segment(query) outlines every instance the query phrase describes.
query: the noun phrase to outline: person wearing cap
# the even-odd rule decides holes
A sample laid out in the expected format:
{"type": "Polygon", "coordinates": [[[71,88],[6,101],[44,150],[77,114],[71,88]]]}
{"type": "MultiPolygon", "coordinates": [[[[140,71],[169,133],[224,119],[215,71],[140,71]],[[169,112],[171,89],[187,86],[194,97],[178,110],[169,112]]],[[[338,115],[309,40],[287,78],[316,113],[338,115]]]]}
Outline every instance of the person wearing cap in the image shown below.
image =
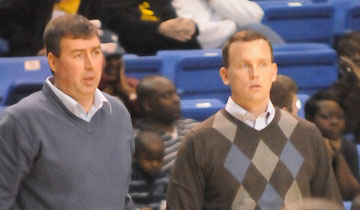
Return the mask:
{"type": "Polygon", "coordinates": [[[103,30],[100,32],[101,48],[104,55],[105,59],[103,71],[99,86],[99,89],[113,96],[115,96],[122,100],[124,104],[127,108],[130,113],[132,120],[134,125],[136,118],[140,117],[140,107],[137,101],[136,91],[136,87],[139,81],[134,78],[125,76],[125,68],[124,61],[121,55],[125,54],[125,51],[118,41],[118,36],[114,32],[107,30],[103,30]]]}

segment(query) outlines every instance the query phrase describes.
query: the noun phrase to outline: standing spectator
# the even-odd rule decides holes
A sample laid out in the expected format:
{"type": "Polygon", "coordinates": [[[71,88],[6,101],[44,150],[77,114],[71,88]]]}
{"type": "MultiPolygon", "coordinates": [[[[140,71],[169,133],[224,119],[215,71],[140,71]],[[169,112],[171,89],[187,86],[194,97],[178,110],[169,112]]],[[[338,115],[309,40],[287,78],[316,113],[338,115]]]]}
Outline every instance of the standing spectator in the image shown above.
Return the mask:
{"type": "Polygon", "coordinates": [[[199,29],[199,34],[197,38],[200,44],[203,49],[221,48],[224,43],[231,35],[240,30],[251,29],[259,32],[265,35],[269,39],[272,44],[282,44],[286,42],[274,31],[261,23],[264,13],[261,7],[256,2],[247,0],[172,0],[172,3],[179,17],[190,18],[195,21],[199,29]]]}
{"type": "Polygon", "coordinates": [[[344,113],[338,103],[338,99],[330,92],[326,91],[322,91],[310,97],[305,106],[305,113],[306,119],[314,123],[320,130],[326,143],[331,160],[337,182],[343,198],[345,200],[350,200],[354,198],[356,194],[360,193],[359,176],[359,156],[355,144],[343,136],[345,125],[345,120],[344,113]]]}
{"type": "Polygon", "coordinates": [[[135,137],[135,152],[133,158],[133,167],[129,189],[129,193],[133,199],[136,206],[142,209],[159,209],[161,205],[166,199],[166,192],[168,181],[168,177],[166,172],[160,170],[163,162],[164,152],[164,143],[161,136],[157,132],[143,130],[135,137]]]}
{"type": "Polygon", "coordinates": [[[200,47],[196,39],[197,34],[198,34],[195,22],[191,19],[185,18],[178,18],[169,0],[109,0],[104,5],[105,10],[108,18],[105,21],[109,29],[119,34],[120,42],[124,47],[127,53],[132,53],[140,55],[154,55],[159,50],[184,49],[198,49],[200,47]]]}
{"type": "Polygon", "coordinates": [[[298,99],[296,93],[297,95],[298,89],[297,84],[290,77],[283,75],[277,75],[277,78],[275,82],[273,82],[270,92],[270,97],[271,101],[274,105],[275,106],[288,112],[297,117],[298,115],[298,109],[297,105],[298,99]]]}
{"type": "Polygon", "coordinates": [[[330,163],[326,147],[319,130],[312,124],[302,119],[294,117],[287,112],[274,107],[270,100],[270,90],[272,82],[276,80],[277,66],[273,61],[272,45],[263,35],[253,31],[242,31],[233,35],[225,44],[222,51],[223,59],[223,66],[220,70],[220,75],[224,83],[230,86],[232,94],[227,103],[225,109],[221,110],[190,131],[185,137],[178,152],[176,161],[171,173],[167,195],[167,210],[190,209],[194,210],[213,209],[278,209],[292,202],[301,200],[306,197],[321,197],[336,201],[342,205],[342,200],[330,163]]]}
{"type": "Polygon", "coordinates": [[[138,101],[143,112],[141,118],[137,120],[135,127],[137,132],[143,130],[151,130],[157,132],[162,136],[165,146],[165,151],[164,162],[162,170],[166,171],[170,170],[176,158],[177,151],[182,138],[189,129],[194,126],[195,121],[190,119],[181,119],[181,114],[180,99],[176,91],[176,88],[172,82],[166,78],[161,76],[148,76],[141,80],[137,87],[137,91],[138,101]]]}
{"type": "Polygon", "coordinates": [[[102,15],[102,0],[3,0],[0,4],[0,23],[1,27],[0,32],[0,36],[7,40],[9,45],[9,51],[7,56],[33,56],[39,54],[45,54],[42,36],[47,23],[53,18],[63,14],[80,14],[90,19],[100,19],[102,15]]]}
{"type": "Polygon", "coordinates": [[[51,20],[45,29],[44,38],[49,65],[54,76],[47,79],[42,90],[31,95],[5,110],[0,117],[0,209],[5,210],[13,209],[32,210],[78,210],[82,209],[91,210],[107,209],[112,210],[123,210],[129,197],[126,197],[130,179],[132,154],[134,149],[133,133],[129,113],[120,101],[96,89],[100,80],[103,62],[103,56],[100,49],[100,43],[97,33],[97,28],[84,17],[79,15],[65,15],[51,20]]]}

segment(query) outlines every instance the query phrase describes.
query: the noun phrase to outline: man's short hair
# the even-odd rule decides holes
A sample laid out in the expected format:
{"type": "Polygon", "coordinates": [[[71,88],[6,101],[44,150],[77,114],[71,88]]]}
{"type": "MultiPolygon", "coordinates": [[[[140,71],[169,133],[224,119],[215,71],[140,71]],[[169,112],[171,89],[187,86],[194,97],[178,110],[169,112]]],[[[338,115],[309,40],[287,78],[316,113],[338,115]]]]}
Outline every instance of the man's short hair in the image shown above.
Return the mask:
{"type": "Polygon", "coordinates": [[[162,78],[162,76],[154,75],[150,75],[152,76],[145,76],[145,77],[141,79],[136,88],[137,99],[141,107],[142,106],[143,106],[144,101],[150,96],[154,94],[155,92],[153,85],[156,80],[160,78],[162,78]]]}
{"type": "Polygon", "coordinates": [[[266,41],[268,44],[270,48],[271,54],[271,60],[273,63],[273,49],[271,44],[269,40],[263,35],[255,31],[249,30],[245,30],[236,33],[229,38],[225,43],[222,49],[222,52],[223,66],[227,68],[229,67],[229,51],[231,44],[235,43],[236,42],[246,42],[253,41],[261,39],[266,41]]]}
{"type": "Polygon", "coordinates": [[[62,38],[70,38],[77,39],[82,38],[86,39],[91,38],[94,36],[98,36],[97,30],[96,26],[91,23],[88,19],[83,16],[74,14],[76,15],[63,15],[52,20],[48,23],[45,29],[43,37],[44,43],[47,53],[53,53],[56,57],[60,57],[61,46],[60,46],[62,38]]]}
{"type": "Polygon", "coordinates": [[[277,78],[275,82],[273,82],[270,93],[270,98],[273,105],[278,107],[281,108],[285,107],[289,112],[292,112],[292,108],[293,96],[297,94],[298,90],[298,87],[294,80],[287,76],[283,75],[277,75],[277,78]]]}

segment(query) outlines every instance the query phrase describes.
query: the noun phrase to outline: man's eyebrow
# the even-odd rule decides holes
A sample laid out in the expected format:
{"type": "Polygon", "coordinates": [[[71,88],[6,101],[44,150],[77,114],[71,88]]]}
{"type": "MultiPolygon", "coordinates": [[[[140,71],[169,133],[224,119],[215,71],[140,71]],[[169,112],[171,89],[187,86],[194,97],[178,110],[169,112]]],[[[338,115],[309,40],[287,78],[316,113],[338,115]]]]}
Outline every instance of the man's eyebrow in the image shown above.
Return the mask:
{"type": "MultiPolygon", "coordinates": [[[[70,52],[74,53],[79,52],[83,52],[87,50],[85,49],[74,49],[70,52]]],[[[101,45],[93,47],[92,46],[91,50],[100,50],[101,49],[100,46],[101,45]]]]}

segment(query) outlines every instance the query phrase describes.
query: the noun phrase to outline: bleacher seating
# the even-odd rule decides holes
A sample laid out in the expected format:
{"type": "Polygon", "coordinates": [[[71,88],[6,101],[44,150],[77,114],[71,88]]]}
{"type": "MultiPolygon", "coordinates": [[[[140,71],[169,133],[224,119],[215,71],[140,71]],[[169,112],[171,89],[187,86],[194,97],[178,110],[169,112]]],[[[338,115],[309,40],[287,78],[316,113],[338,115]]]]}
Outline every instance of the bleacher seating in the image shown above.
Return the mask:
{"type": "Polygon", "coordinates": [[[14,104],[21,100],[23,98],[37,91],[41,90],[42,86],[43,86],[44,82],[43,80],[37,81],[27,80],[29,81],[16,80],[11,84],[2,100],[1,99],[0,106],[9,106],[14,104]]]}
{"type": "Polygon", "coordinates": [[[265,14],[262,22],[278,33],[286,42],[293,43],[307,42],[318,43],[323,43],[331,45],[333,40],[332,40],[334,20],[334,7],[328,2],[314,2],[309,0],[293,1],[278,1],[259,1],[258,3],[263,9],[265,14]]]}
{"type": "Polygon", "coordinates": [[[123,58],[125,64],[126,74],[128,76],[134,77],[135,78],[140,79],[145,76],[152,75],[162,75],[161,71],[163,63],[162,60],[155,56],[144,56],[128,55],[124,55],[123,58]]]}
{"type": "Polygon", "coordinates": [[[225,107],[225,103],[218,99],[212,98],[208,99],[182,99],[181,102],[182,116],[185,118],[191,118],[200,121],[202,121],[209,117],[213,114],[217,112],[219,110],[225,107]]]}
{"type": "Polygon", "coordinates": [[[22,82],[29,81],[45,81],[46,78],[52,74],[48,65],[47,58],[42,56],[35,56],[33,57],[24,57],[0,58],[0,76],[1,80],[0,85],[0,98],[4,97],[10,86],[14,81],[19,80],[24,81],[22,82]]]}
{"type": "Polygon", "coordinates": [[[295,43],[284,45],[274,46],[274,59],[278,66],[278,73],[281,74],[286,75],[294,79],[299,88],[299,93],[308,94],[310,95],[317,91],[328,87],[337,80],[337,56],[335,51],[328,46],[323,44],[314,44],[310,43],[306,44],[295,43]]]}

